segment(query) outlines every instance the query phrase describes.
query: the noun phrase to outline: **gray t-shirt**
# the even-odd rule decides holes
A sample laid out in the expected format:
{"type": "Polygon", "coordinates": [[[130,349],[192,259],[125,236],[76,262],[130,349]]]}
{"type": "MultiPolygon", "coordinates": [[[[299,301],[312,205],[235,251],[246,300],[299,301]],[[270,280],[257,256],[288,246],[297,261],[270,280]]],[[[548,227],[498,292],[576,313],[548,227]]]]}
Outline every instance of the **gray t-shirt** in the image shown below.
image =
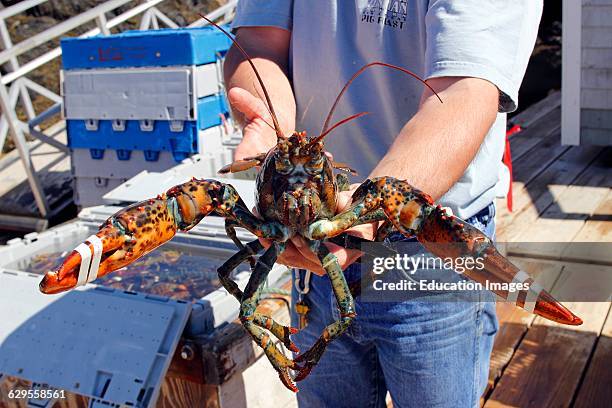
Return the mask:
{"type": "MultiPolygon", "coordinates": [[[[535,40],[542,9],[542,0],[249,0],[240,0],[232,28],[251,26],[272,26],[291,30],[290,73],[297,104],[297,130],[306,130],[310,136],[318,134],[333,102],[345,82],[364,64],[375,60],[402,66],[425,78],[448,76],[463,76],[483,78],[495,84],[500,91],[500,113],[480,149],[462,177],[439,201],[460,217],[468,218],[493,201],[505,142],[506,113],[516,109],[519,89],[535,40]]],[[[420,82],[401,73],[381,67],[373,67],[352,84],[337,108],[332,122],[361,111],[370,111],[370,115],[345,125],[326,138],[326,149],[333,153],[335,160],[345,162],[357,169],[363,180],[384,155],[401,129],[417,110],[423,86],[420,82]]],[[[420,160],[406,152],[406,160],[420,160]]]]}

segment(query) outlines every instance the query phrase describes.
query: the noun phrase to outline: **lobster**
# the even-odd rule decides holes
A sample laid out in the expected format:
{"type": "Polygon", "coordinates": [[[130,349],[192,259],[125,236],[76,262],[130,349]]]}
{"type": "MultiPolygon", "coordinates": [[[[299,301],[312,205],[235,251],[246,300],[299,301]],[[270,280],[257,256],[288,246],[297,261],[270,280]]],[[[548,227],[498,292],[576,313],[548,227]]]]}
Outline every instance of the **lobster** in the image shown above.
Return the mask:
{"type": "MultiPolygon", "coordinates": [[[[404,181],[391,177],[379,177],[366,180],[353,192],[351,206],[336,214],[337,192],[349,184],[345,172],[353,171],[347,166],[333,161],[324,152],[324,138],[337,127],[366,114],[358,113],[329,126],[336,105],[353,80],[368,68],[378,66],[392,68],[417,78],[439,97],[429,85],[415,74],[403,68],[381,62],[372,62],[359,69],[344,86],[332,106],[321,133],[314,137],[308,137],[305,132],[295,132],[287,137],[282,132],[264,83],[246,51],[224,29],[207,19],[233,41],[252,68],[263,91],[277,137],[277,144],[268,152],[233,162],[219,170],[221,174],[260,167],[257,177],[257,217],[249,210],[233,186],[214,179],[193,179],[151,199],[128,206],[110,217],[97,232],[71,252],[57,270],[46,274],[40,283],[40,290],[47,294],[62,292],[84,284],[127,265],[171,239],[179,230],[188,231],[206,216],[213,214],[226,218],[225,230],[240,250],[218,269],[219,278],[226,290],[240,302],[239,319],[256,344],[261,347],[285,386],[294,392],[298,390],[295,382],[305,379],[322,356],[327,345],[344,333],[356,316],[354,299],[337,258],[324,243],[340,236],[349,228],[366,223],[381,222],[378,238],[391,231],[397,231],[406,236],[414,236],[431,253],[440,257],[479,257],[484,259],[484,269],[468,269],[463,275],[478,282],[534,282],[531,278],[501,255],[488,237],[476,228],[449,214],[428,195],[404,181]],[[329,324],[311,348],[301,355],[290,337],[299,330],[281,324],[256,310],[264,283],[272,266],[293,236],[301,236],[320,261],[331,282],[340,313],[338,320],[329,324]],[[231,272],[243,262],[250,262],[252,273],[244,291],[230,278],[231,272]],[[258,239],[244,245],[236,236],[235,227],[245,228],[259,238],[270,240],[271,244],[266,250],[258,239]],[[293,360],[282,352],[271,335],[298,355],[293,360]],[[437,245],[441,243],[452,243],[456,245],[437,245]],[[342,170],[334,176],[334,169],[342,170]]],[[[529,311],[554,321],[571,325],[579,325],[583,322],[535,283],[520,293],[498,289],[495,293],[529,311]]]]}

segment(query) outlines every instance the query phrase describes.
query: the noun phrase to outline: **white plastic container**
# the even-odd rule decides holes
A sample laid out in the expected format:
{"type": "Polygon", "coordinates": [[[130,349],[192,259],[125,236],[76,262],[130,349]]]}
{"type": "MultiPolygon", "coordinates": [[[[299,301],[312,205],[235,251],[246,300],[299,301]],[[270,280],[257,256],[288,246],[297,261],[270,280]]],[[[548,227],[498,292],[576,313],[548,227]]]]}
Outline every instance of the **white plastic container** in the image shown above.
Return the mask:
{"type": "Polygon", "coordinates": [[[197,99],[219,93],[222,89],[218,63],[213,63],[199,66],[164,67],[109,69],[67,70],[62,72],[62,93],[64,100],[64,118],[69,119],[93,119],[104,120],[113,119],[136,120],[197,120],[197,99]]]}

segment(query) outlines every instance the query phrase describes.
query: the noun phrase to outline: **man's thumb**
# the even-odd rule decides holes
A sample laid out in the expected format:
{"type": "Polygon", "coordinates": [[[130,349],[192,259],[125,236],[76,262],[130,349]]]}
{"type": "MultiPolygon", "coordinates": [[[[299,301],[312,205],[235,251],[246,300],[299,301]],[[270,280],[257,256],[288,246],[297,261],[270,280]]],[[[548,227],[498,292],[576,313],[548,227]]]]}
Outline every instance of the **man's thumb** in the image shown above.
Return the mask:
{"type": "Polygon", "coordinates": [[[264,118],[268,115],[265,106],[261,100],[253,95],[248,91],[242,88],[234,87],[228,91],[228,98],[230,103],[233,108],[243,114],[247,121],[252,121],[257,118],[264,118]]]}

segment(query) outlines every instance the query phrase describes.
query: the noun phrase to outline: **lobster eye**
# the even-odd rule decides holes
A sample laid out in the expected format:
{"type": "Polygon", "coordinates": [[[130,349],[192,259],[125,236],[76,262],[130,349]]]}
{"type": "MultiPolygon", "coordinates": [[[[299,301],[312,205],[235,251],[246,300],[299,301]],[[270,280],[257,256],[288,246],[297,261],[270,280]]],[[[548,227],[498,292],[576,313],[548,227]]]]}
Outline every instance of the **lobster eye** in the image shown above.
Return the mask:
{"type": "Polygon", "coordinates": [[[306,172],[310,174],[315,174],[320,173],[323,167],[324,160],[322,156],[320,156],[315,159],[314,159],[307,163],[308,164],[304,167],[306,172]]]}
{"type": "Polygon", "coordinates": [[[277,157],[275,161],[275,168],[278,173],[283,174],[289,174],[291,171],[293,166],[292,165],[290,161],[285,157],[277,157]]]}

